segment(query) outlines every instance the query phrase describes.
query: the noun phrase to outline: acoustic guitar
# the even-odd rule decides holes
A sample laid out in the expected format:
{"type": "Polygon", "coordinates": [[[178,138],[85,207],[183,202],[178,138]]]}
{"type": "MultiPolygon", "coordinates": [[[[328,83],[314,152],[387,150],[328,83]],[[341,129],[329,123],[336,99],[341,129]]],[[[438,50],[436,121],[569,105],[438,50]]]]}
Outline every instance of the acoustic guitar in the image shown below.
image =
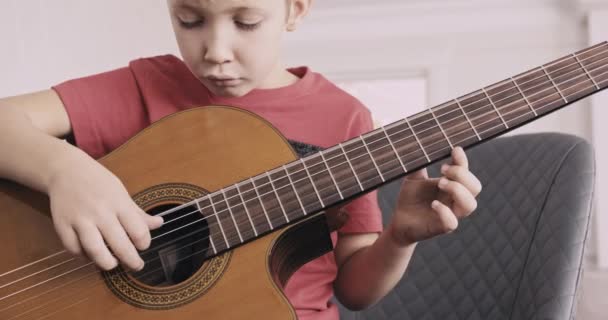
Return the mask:
{"type": "Polygon", "coordinates": [[[192,109],[171,115],[153,124],[99,161],[121,180],[136,203],[150,214],[164,216],[165,224],[153,232],[151,248],[140,253],[147,266],[139,272],[128,272],[120,267],[108,272],[101,271],[85,258],[72,256],[63,249],[52,225],[48,197],[6,180],[0,180],[0,242],[3,248],[0,263],[0,320],[62,319],[113,319],[117,320],[154,319],[296,319],[296,314],[281,290],[289,278],[303,264],[332,250],[325,211],[389,182],[448,157],[454,146],[469,148],[528,123],[608,87],[608,43],[604,42],[339,144],[300,159],[285,138],[266,121],[251,113],[231,107],[213,106],[192,109]]]}

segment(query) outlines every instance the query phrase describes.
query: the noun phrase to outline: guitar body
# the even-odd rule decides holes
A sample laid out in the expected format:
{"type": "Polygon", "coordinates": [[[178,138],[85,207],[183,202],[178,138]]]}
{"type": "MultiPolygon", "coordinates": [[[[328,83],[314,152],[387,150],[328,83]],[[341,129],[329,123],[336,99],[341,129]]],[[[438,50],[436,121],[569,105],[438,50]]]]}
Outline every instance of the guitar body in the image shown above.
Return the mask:
{"type": "MultiPolygon", "coordinates": [[[[0,227],[0,242],[3,246],[3,255],[0,261],[0,319],[85,319],[90,320],[105,319],[126,320],[147,319],[248,319],[261,316],[265,319],[296,319],[295,313],[281,289],[294,271],[304,263],[332,249],[328,229],[323,214],[312,216],[288,228],[272,232],[201,263],[188,276],[178,283],[161,286],[150,285],[118,269],[110,272],[102,272],[82,258],[76,258],[65,252],[55,232],[50,215],[49,202],[46,196],[5,180],[0,180],[0,204],[2,220],[0,227]]],[[[294,160],[298,158],[285,138],[266,121],[246,111],[227,107],[207,107],[192,109],[172,115],[154,124],[99,161],[119,177],[136,202],[148,212],[185,203],[226,186],[294,160]]]]}

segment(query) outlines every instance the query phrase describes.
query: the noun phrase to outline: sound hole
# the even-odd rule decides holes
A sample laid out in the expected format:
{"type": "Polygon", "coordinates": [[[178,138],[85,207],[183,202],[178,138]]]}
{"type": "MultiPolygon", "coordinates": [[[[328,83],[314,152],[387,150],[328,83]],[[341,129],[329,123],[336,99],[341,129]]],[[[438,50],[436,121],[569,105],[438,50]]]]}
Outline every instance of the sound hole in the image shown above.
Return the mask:
{"type": "MultiPolygon", "coordinates": [[[[189,206],[164,216],[164,225],[159,229],[152,231],[152,242],[149,249],[140,253],[146,264],[143,270],[132,274],[137,280],[151,286],[162,287],[174,285],[186,280],[199,270],[202,266],[209,249],[209,229],[206,222],[194,206],[189,206]]],[[[154,215],[178,206],[178,204],[159,206],[147,211],[150,215],[154,215]]]]}

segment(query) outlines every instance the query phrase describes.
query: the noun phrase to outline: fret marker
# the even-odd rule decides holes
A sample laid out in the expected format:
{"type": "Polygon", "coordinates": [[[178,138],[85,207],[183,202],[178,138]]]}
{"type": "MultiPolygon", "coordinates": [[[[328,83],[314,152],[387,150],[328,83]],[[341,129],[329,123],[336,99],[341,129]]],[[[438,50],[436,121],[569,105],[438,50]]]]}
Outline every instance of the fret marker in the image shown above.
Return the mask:
{"type": "Polygon", "coordinates": [[[364,146],[374,165],[382,181],[385,182],[385,180],[382,174],[382,173],[377,165],[377,164],[366,143],[362,135],[359,137],[364,146]]]}
{"type": "Polygon", "coordinates": [[[227,200],[227,198],[224,189],[221,189],[221,192],[224,198],[224,202],[225,202],[229,212],[234,225],[238,235],[241,242],[242,243],[244,242],[241,234],[237,224],[235,220],[230,206],[227,200]]]}
{"type": "Polygon", "coordinates": [[[384,126],[381,127],[386,137],[396,156],[405,173],[409,172],[408,171],[405,166],[403,162],[391,140],[384,126]]]}
{"type": "Polygon", "coordinates": [[[522,90],[515,80],[516,79],[510,78],[513,83],[516,87],[528,105],[535,116],[538,116],[537,112],[535,110],[522,90]]]}
{"type": "Polygon", "coordinates": [[[566,104],[568,101],[564,95],[556,84],[547,71],[544,66],[541,66],[542,69],[547,76],[550,81],[556,89],[566,104]]]}
{"type": "Polygon", "coordinates": [[[226,244],[227,248],[230,248],[228,241],[218,214],[217,214],[213,201],[212,196],[209,196],[210,203],[217,221],[226,244]]]}
{"type": "Polygon", "coordinates": [[[505,126],[506,129],[509,129],[509,126],[504,119],[496,106],[489,95],[485,89],[486,88],[482,88],[482,90],[498,115],[499,117],[502,121],[505,126]]]}
{"type": "Polygon", "coordinates": [[[257,196],[258,200],[260,203],[266,218],[271,230],[275,228],[274,227],[269,217],[268,213],[260,196],[254,181],[253,178],[248,179],[250,180],[253,186],[253,188],[257,196]]]}
{"type": "Polygon", "coordinates": [[[326,207],[325,206],[321,197],[313,180],[307,167],[302,158],[300,158],[300,161],[304,167],[310,181],[322,207],[326,207]]]}
{"type": "Polygon", "coordinates": [[[247,215],[253,230],[256,237],[258,236],[258,233],[252,219],[247,207],[246,203],[243,197],[239,187],[239,184],[236,184],[237,190],[237,191],[245,209],[245,211],[247,215]]]}
{"type": "Polygon", "coordinates": [[[407,123],[412,133],[428,161],[429,162],[431,162],[431,160],[428,155],[415,132],[413,126],[412,126],[407,118],[405,118],[405,120],[407,123]]]}
{"type": "MultiPolygon", "coordinates": [[[[217,252],[213,239],[211,232],[210,234],[209,238],[214,254],[217,254],[217,252]]],[[[202,209],[198,201],[195,201],[199,212],[204,216],[202,209]]],[[[207,218],[206,216],[205,218],[207,218]]]]}
{"type": "Polygon", "coordinates": [[[319,153],[321,156],[323,162],[329,173],[332,180],[341,199],[343,200],[344,198],[334,177],[324,156],[323,152],[319,152],[319,153]]]}
{"type": "Polygon", "coordinates": [[[281,209],[283,213],[287,223],[291,222],[290,221],[283,206],[282,202],[275,187],[271,177],[269,173],[267,171],[266,174],[271,184],[271,186],[278,201],[281,209]]]}
{"type": "Polygon", "coordinates": [[[582,70],[586,73],[589,78],[599,91],[600,90],[601,90],[600,86],[598,84],[591,75],[581,62],[576,54],[572,54],[572,56],[576,59],[577,63],[581,66],[582,70]]]}
{"type": "Polygon", "coordinates": [[[365,190],[364,189],[361,183],[355,170],[350,161],[346,152],[341,143],[339,145],[343,153],[346,160],[350,167],[353,172],[355,178],[357,182],[360,187],[361,191],[365,190]]]}
{"type": "Polygon", "coordinates": [[[286,174],[294,192],[299,203],[301,207],[302,211],[305,216],[307,215],[307,211],[306,211],[300,198],[294,184],[288,171],[284,164],[283,167],[282,167],[286,174]]]}
{"type": "Polygon", "coordinates": [[[433,117],[439,128],[449,144],[451,149],[454,149],[454,147],[449,139],[449,138],[441,125],[438,120],[438,119],[431,108],[428,109],[433,117]]]}
{"type": "Polygon", "coordinates": [[[475,127],[469,118],[461,104],[459,100],[457,99],[454,100],[462,112],[464,116],[470,125],[474,132],[478,138],[479,141],[483,140],[482,139],[478,133],[475,127]]]}

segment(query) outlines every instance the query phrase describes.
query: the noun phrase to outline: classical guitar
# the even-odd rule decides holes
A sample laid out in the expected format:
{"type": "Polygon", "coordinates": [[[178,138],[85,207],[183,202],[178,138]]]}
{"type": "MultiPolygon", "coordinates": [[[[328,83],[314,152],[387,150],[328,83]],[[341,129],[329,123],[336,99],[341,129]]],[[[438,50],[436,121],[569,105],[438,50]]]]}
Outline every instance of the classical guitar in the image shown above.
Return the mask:
{"type": "Polygon", "coordinates": [[[281,289],[294,271],[304,263],[332,250],[325,210],[447,157],[455,145],[469,148],[530,122],[608,87],[608,43],[604,42],[373,131],[314,154],[299,159],[285,138],[265,120],[240,109],[217,106],[190,109],[167,117],[155,123],[99,161],[120,178],[137,204],[149,213],[163,216],[166,224],[152,233],[153,240],[150,249],[140,252],[147,266],[136,274],[119,268],[103,273],[86,259],[72,256],[64,250],[54,231],[47,197],[12,182],[0,180],[0,242],[3,248],[0,263],[0,320],[60,319],[113,319],[117,320],[152,319],[246,319],[263,315],[263,319],[296,319],[295,314],[281,289]]]}

